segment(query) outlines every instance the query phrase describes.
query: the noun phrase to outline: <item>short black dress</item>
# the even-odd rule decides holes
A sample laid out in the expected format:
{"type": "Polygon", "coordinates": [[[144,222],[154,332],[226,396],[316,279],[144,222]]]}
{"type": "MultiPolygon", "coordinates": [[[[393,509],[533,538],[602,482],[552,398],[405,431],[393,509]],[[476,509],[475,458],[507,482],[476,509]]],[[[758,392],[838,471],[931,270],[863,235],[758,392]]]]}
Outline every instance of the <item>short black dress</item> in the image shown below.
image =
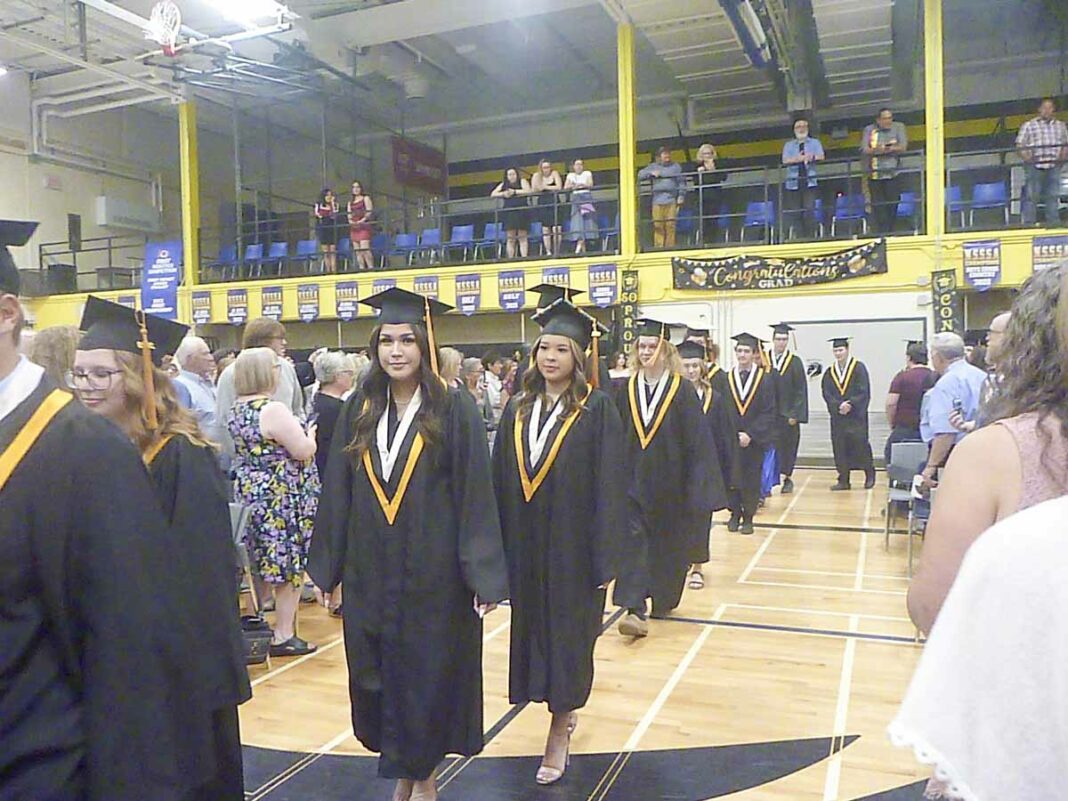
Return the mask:
{"type": "MultiPolygon", "coordinates": [[[[500,213],[500,221],[505,230],[529,230],[532,212],[528,202],[528,195],[518,195],[510,197],[503,198],[503,207],[500,213]]],[[[522,184],[516,185],[505,183],[504,188],[522,191],[522,184]]]]}
{"type": "Polygon", "coordinates": [[[316,222],[316,233],[320,245],[337,245],[337,207],[325,204],[316,204],[315,210],[316,222]]]}

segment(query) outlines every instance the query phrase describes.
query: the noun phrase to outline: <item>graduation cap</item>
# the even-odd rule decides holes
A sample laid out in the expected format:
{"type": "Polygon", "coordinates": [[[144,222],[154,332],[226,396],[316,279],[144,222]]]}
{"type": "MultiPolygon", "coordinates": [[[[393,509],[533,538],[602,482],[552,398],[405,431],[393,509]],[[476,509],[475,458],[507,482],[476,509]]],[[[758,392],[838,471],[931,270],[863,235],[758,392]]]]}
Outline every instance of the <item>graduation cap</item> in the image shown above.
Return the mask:
{"type": "Polygon", "coordinates": [[[578,295],[584,294],[584,290],[579,290],[554,284],[543,283],[530,287],[526,291],[534,293],[539,293],[539,299],[537,303],[537,309],[544,309],[561,299],[571,300],[578,295]]]}
{"type": "Polygon", "coordinates": [[[844,347],[848,348],[850,345],[851,337],[835,337],[828,340],[832,345],[832,348],[839,348],[844,347]]]}
{"type": "Polygon", "coordinates": [[[736,345],[749,347],[755,351],[760,349],[761,340],[757,337],[747,332],[743,332],[733,336],[730,338],[738,344],[736,345]]]}
{"type": "Polygon", "coordinates": [[[708,329],[695,328],[686,326],[685,338],[696,337],[704,337],[706,338],[710,336],[710,330],[708,329]]]}
{"type": "Polygon", "coordinates": [[[157,430],[158,423],[153,366],[159,367],[164,356],[174,354],[188,330],[188,326],[93,296],[88,296],[80,327],[84,333],[77,349],[84,351],[100,349],[109,349],[142,355],[142,378],[144,385],[142,408],[146,426],[150,430],[157,430]]]}
{"type": "Polygon", "coordinates": [[[595,388],[599,388],[599,338],[609,331],[592,316],[577,307],[565,298],[561,297],[534,315],[532,319],[542,328],[542,334],[550,334],[568,337],[577,343],[583,351],[589,351],[594,366],[591,372],[589,383],[595,388]]]}
{"type": "Polygon", "coordinates": [[[788,334],[792,331],[795,330],[794,327],[785,322],[781,322],[770,326],[772,329],[774,334],[788,334]]]}
{"type": "Polygon", "coordinates": [[[638,336],[655,337],[665,340],[670,340],[670,324],[659,321],[649,318],[643,318],[638,321],[638,336]]]}
{"type": "Polygon", "coordinates": [[[10,253],[7,248],[11,246],[24,246],[40,224],[35,222],[0,220],[0,293],[18,295],[20,290],[20,278],[18,270],[10,253]]]}
{"type": "Polygon", "coordinates": [[[681,343],[677,348],[680,358],[685,359],[698,358],[703,361],[707,359],[707,355],[705,347],[700,343],[688,340],[681,343]]]}
{"type": "Polygon", "coordinates": [[[426,327],[433,372],[440,377],[437,350],[433,327],[433,315],[446,313],[455,307],[436,300],[396,287],[392,287],[360,301],[360,303],[380,311],[379,325],[400,324],[421,324],[426,327]]]}
{"type": "Polygon", "coordinates": [[[987,331],[982,329],[971,329],[965,331],[963,336],[964,344],[971,347],[982,346],[986,344],[987,336],[987,331]]]}

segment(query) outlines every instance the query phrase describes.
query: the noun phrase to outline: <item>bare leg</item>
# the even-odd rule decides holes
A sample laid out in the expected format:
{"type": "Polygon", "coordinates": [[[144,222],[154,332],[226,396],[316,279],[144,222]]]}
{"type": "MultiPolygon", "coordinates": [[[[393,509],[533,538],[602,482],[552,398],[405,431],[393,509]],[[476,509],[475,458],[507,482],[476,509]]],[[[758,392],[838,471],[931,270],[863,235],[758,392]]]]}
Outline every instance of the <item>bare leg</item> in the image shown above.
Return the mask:
{"type": "Polygon", "coordinates": [[[409,801],[413,790],[413,784],[412,780],[404,779],[398,780],[394,793],[392,801],[409,801]]]}
{"type": "Polygon", "coordinates": [[[522,258],[527,258],[529,254],[529,240],[528,231],[524,230],[517,231],[519,251],[522,258]]]}
{"type": "Polygon", "coordinates": [[[562,777],[568,766],[571,734],[577,724],[577,719],[572,712],[553,714],[547,738],[546,747],[542,763],[536,777],[538,784],[550,784],[556,782],[562,777]]]}
{"type": "Polygon", "coordinates": [[[553,238],[551,229],[547,229],[547,232],[543,234],[542,241],[543,241],[544,255],[549,256],[553,255],[554,252],[553,247],[553,238]]]}
{"type": "Polygon", "coordinates": [[[584,236],[580,235],[580,237],[576,241],[576,247],[575,251],[576,255],[583,254],[585,250],[586,245],[584,236]]]}
{"type": "Polygon", "coordinates": [[[554,226],[552,230],[554,235],[554,245],[553,252],[557,254],[561,253],[562,239],[562,226],[554,226]]]}
{"type": "Polygon", "coordinates": [[[279,644],[291,639],[295,634],[295,624],[302,588],[288,583],[275,585],[276,605],[276,620],[274,630],[274,643],[279,644]]]}
{"type": "Polygon", "coordinates": [[[428,780],[417,780],[413,782],[411,801],[437,801],[438,795],[435,776],[431,776],[428,780]]]}
{"type": "Polygon", "coordinates": [[[507,238],[506,247],[506,254],[509,259],[514,258],[516,247],[516,230],[508,230],[506,233],[507,238]]]}

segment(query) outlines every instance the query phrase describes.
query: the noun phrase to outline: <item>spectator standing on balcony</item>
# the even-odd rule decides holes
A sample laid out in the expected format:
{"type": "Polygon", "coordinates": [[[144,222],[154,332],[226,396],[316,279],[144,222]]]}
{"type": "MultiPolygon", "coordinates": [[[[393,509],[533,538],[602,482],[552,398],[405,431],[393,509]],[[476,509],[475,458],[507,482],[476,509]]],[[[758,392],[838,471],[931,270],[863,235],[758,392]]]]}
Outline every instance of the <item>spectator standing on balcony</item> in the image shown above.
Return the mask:
{"type": "Polygon", "coordinates": [[[336,197],[332,189],[327,188],[322,191],[319,199],[314,208],[314,213],[316,220],[316,232],[323,254],[324,271],[328,273],[335,273],[337,266],[337,219],[339,211],[336,197]]]}
{"type": "Polygon", "coordinates": [[[585,254],[586,239],[594,239],[597,235],[596,211],[592,191],[594,184],[592,173],[585,169],[583,159],[577,159],[573,162],[572,169],[565,178],[564,191],[571,191],[571,236],[575,243],[575,255],[585,254]]]}
{"type": "Polygon", "coordinates": [[[662,146],[657,153],[657,161],[639,171],[638,180],[652,182],[652,211],[654,248],[674,248],[676,244],[676,223],[679,209],[685,201],[686,187],[681,166],[673,161],[670,149],[662,146]]]}
{"type": "Polygon", "coordinates": [[[894,121],[892,109],[884,108],[879,111],[875,122],[864,129],[861,142],[861,151],[866,161],[866,171],[871,201],[874,232],[884,234],[892,232],[896,216],[896,208],[899,201],[898,174],[900,167],[900,154],[906,151],[908,144],[906,127],[901,123],[894,121]]]}
{"type": "Polygon", "coordinates": [[[1068,160],[1068,126],[1055,117],[1056,107],[1053,98],[1044,98],[1040,104],[1037,116],[1021,126],[1015,145],[1026,165],[1026,195],[1023,202],[1022,220],[1025,225],[1034,225],[1037,220],[1037,203],[1040,199],[1044,206],[1046,227],[1056,227],[1060,225],[1059,206],[1060,178],[1065,164],[1068,160]]]}
{"type": "Polygon", "coordinates": [[[818,139],[809,137],[809,121],[803,117],[796,120],[794,124],[794,138],[783,145],[782,162],[786,169],[783,191],[783,210],[790,215],[791,221],[799,217],[801,238],[808,239],[814,237],[816,217],[817,179],[815,162],[823,161],[825,157],[822,145],[818,139]]]}
{"type": "Polygon", "coordinates": [[[722,192],[721,187],[727,177],[726,173],[718,169],[716,162],[718,155],[714,146],[710,143],[703,143],[697,151],[696,180],[698,190],[701,243],[707,246],[714,241],[716,219],[720,211],[722,192]]]}
{"type": "Polygon", "coordinates": [[[527,197],[531,194],[531,186],[527,179],[521,177],[518,170],[513,167],[506,170],[502,180],[492,192],[490,196],[503,199],[503,209],[500,215],[506,230],[507,239],[506,250],[508,258],[514,258],[517,250],[523,259],[527,258],[529,250],[528,234],[530,223],[530,210],[527,197]]]}
{"type": "Polygon", "coordinates": [[[533,216],[543,225],[543,240],[544,254],[549,257],[559,252],[561,241],[561,218],[558,202],[558,193],[563,190],[563,182],[559,173],[548,159],[542,159],[537,172],[531,178],[531,188],[537,199],[537,208],[533,216]]]}
{"type": "Polygon", "coordinates": [[[372,231],[371,219],[373,214],[374,206],[370,196],[365,195],[359,181],[354,181],[351,188],[352,196],[347,208],[348,218],[350,226],[350,236],[358,270],[371,270],[374,266],[374,257],[371,249],[372,231]]]}

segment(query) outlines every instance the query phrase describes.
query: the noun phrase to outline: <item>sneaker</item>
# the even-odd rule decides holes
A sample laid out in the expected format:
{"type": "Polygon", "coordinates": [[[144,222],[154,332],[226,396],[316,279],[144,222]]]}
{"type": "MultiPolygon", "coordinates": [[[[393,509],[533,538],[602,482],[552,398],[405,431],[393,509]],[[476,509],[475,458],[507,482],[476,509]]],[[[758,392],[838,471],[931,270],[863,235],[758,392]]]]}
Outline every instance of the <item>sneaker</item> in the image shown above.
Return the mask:
{"type": "Polygon", "coordinates": [[[618,628],[620,634],[627,637],[638,638],[645,638],[648,634],[648,622],[631,611],[621,621],[618,628]]]}
{"type": "Polygon", "coordinates": [[[792,494],[794,490],[794,484],[791,478],[788,477],[783,480],[783,482],[780,495],[785,495],[792,494]]]}

